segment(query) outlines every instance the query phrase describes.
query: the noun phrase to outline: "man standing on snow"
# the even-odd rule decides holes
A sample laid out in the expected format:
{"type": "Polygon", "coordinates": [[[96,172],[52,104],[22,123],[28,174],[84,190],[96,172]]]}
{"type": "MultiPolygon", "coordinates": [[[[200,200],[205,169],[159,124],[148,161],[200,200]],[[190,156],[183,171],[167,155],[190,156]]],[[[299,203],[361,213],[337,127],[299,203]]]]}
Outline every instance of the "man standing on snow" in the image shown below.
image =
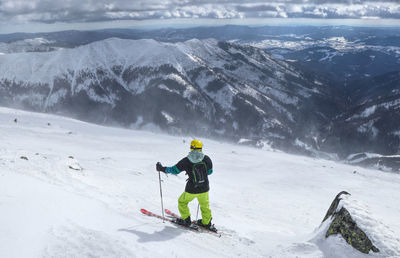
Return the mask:
{"type": "Polygon", "coordinates": [[[179,174],[184,170],[189,177],[188,179],[185,190],[178,199],[178,207],[181,217],[180,219],[177,219],[177,223],[187,226],[191,225],[190,212],[188,205],[196,197],[199,203],[202,216],[202,219],[198,220],[197,224],[204,227],[209,228],[211,227],[211,211],[209,207],[209,186],[208,175],[211,175],[213,171],[211,159],[206,155],[202,153],[202,149],[203,145],[201,141],[196,139],[191,142],[188,156],[179,161],[177,164],[171,167],[163,167],[159,161],[156,165],[157,171],[173,174],[179,174]]]}

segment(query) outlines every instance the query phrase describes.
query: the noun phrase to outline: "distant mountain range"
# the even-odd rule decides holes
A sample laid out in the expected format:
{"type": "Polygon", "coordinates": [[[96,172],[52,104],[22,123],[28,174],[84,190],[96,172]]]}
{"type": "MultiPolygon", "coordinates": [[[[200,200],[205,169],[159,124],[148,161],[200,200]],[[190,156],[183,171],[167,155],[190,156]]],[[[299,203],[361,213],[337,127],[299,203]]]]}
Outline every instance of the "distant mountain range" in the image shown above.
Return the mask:
{"type": "Polygon", "coordinates": [[[0,104],[39,111],[60,113],[96,123],[117,124],[134,128],[156,127],[174,133],[197,134],[236,140],[247,138],[257,146],[268,145],[281,149],[315,155],[326,153],[335,153],[343,158],[352,153],[361,152],[375,152],[388,155],[398,153],[400,144],[400,93],[400,29],[394,28],[312,27],[266,27],[224,26],[219,27],[180,29],[144,30],[107,30],[86,32],[74,31],[34,34],[18,34],[0,35],[0,75],[0,104]]]}
{"type": "Polygon", "coordinates": [[[329,87],[311,77],[307,77],[289,64],[273,58],[265,52],[257,48],[212,40],[193,40],[177,43],[163,43],[153,40],[126,40],[113,38],[70,49],[65,49],[51,52],[17,53],[0,56],[0,103],[9,106],[17,105],[32,110],[68,114],[81,119],[101,123],[115,123],[130,127],[140,128],[154,125],[174,133],[193,133],[210,136],[219,136],[232,139],[249,138],[258,138],[280,148],[294,147],[300,140],[313,139],[318,135],[318,128],[327,123],[337,110],[329,87]]]}

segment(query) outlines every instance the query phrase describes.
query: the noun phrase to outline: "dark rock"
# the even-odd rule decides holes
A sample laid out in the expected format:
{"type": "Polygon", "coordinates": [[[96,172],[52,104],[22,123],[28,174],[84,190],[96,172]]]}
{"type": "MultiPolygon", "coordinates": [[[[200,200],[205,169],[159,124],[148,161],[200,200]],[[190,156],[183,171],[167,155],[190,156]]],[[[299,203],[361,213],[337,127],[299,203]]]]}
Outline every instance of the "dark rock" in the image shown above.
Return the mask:
{"type": "Polygon", "coordinates": [[[329,208],[323,220],[323,222],[330,217],[333,216],[338,206],[341,199],[340,198],[341,194],[350,195],[347,191],[343,191],[338,194],[337,195],[329,208]]]}
{"type": "Polygon", "coordinates": [[[337,209],[341,200],[340,196],[343,194],[348,195],[350,194],[345,191],[341,191],[335,198],[327,212],[323,220],[324,221],[331,217],[333,219],[325,235],[326,239],[331,235],[335,235],[340,233],[347,243],[359,251],[368,254],[371,250],[374,252],[379,252],[379,249],[375,246],[373,244],[363,230],[358,227],[357,223],[353,220],[349,211],[343,206],[338,212],[337,209]]]}
{"type": "Polygon", "coordinates": [[[21,156],[20,159],[27,160],[29,159],[25,156],[21,156]]]}

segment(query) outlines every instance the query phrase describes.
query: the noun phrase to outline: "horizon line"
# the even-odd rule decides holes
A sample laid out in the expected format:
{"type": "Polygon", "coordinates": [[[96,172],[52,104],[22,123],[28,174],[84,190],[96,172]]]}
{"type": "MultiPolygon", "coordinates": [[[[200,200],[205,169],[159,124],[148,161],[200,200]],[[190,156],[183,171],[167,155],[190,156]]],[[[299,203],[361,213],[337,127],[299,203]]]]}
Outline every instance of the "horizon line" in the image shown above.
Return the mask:
{"type": "Polygon", "coordinates": [[[39,23],[15,24],[0,23],[0,34],[27,33],[46,33],[72,30],[85,31],[90,31],[108,29],[137,29],[150,30],[166,28],[184,28],[207,27],[213,27],[229,25],[247,26],[251,27],[272,26],[314,26],[318,27],[323,26],[339,26],[362,27],[393,27],[400,28],[400,20],[396,19],[327,19],[305,18],[263,18],[233,19],[184,19],[175,19],[135,20],[122,20],[99,22],[65,23],[55,23],[51,24],[39,23]]]}

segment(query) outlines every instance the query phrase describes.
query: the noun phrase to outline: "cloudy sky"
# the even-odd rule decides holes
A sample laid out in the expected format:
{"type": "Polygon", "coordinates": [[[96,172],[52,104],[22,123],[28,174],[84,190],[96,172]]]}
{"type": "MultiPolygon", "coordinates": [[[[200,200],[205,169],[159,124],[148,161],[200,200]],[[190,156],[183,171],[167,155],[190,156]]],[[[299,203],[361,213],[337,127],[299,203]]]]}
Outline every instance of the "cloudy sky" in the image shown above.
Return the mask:
{"type": "Polygon", "coordinates": [[[45,27],[58,26],[74,26],[74,24],[129,24],[164,23],[173,20],[190,20],[198,22],[214,20],[218,23],[234,20],[246,22],[246,20],[279,19],[315,19],[332,20],[336,19],[371,20],[377,21],[386,20],[392,20],[391,24],[400,21],[400,0],[279,0],[271,1],[249,0],[0,0],[0,32],[11,26],[28,26],[32,25],[45,27]]]}

